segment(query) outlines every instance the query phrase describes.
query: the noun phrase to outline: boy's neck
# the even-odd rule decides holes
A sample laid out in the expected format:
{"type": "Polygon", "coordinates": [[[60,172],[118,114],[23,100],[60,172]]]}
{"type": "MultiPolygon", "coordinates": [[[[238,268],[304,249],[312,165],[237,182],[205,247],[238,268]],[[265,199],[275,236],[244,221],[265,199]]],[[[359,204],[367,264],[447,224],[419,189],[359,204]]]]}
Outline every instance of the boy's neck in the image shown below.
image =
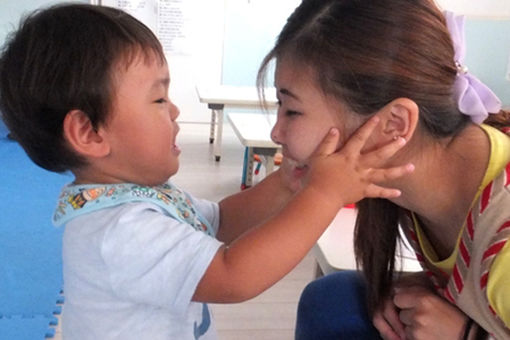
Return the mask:
{"type": "Polygon", "coordinates": [[[73,173],[75,177],[73,184],[77,185],[94,184],[113,184],[120,183],[122,182],[112,176],[108,176],[102,173],[97,172],[93,168],[89,166],[85,166],[78,170],[74,170],[73,173]]]}

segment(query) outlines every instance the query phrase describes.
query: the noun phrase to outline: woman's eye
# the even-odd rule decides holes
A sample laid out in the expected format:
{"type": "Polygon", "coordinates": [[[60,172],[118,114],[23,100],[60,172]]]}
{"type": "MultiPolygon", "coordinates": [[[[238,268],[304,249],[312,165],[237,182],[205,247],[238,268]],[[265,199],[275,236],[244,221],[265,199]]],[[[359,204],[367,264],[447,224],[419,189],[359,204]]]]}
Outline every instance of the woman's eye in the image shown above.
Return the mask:
{"type": "Polygon", "coordinates": [[[288,116],[293,116],[298,115],[301,113],[293,110],[288,110],[284,112],[286,113],[285,114],[288,116]]]}

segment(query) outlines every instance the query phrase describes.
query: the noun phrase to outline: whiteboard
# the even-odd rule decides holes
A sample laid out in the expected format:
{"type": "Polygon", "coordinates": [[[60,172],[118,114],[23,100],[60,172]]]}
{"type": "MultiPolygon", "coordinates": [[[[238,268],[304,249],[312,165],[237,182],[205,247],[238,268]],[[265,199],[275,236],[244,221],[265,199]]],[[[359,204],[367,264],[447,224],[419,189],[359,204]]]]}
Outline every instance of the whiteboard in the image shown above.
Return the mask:
{"type": "Polygon", "coordinates": [[[191,55],[193,47],[193,31],[196,24],[195,22],[196,16],[193,7],[197,5],[196,1],[170,0],[94,0],[100,5],[118,8],[132,15],[149,27],[158,37],[166,53],[174,55],[191,55]]]}

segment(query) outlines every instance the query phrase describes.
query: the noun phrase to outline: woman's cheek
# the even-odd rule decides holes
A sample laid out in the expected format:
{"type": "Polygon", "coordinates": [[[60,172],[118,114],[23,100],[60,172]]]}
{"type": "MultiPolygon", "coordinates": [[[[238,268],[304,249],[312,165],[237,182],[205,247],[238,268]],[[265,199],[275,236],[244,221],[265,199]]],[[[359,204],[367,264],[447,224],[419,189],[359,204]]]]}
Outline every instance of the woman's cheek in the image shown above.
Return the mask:
{"type": "Polygon", "coordinates": [[[301,154],[301,161],[305,161],[309,159],[310,159],[319,146],[322,140],[321,138],[310,138],[312,139],[305,140],[303,141],[300,154],[301,154]]]}

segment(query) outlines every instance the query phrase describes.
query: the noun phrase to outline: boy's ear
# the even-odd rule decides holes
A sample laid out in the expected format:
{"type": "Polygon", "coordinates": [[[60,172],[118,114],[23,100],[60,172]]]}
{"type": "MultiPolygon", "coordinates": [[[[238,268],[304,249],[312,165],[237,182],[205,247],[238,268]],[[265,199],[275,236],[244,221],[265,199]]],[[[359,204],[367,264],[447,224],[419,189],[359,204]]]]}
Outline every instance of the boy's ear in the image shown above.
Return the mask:
{"type": "Polygon", "coordinates": [[[110,151],[110,147],[106,139],[95,130],[88,116],[82,110],[70,110],[64,119],[63,126],[63,131],[64,137],[74,150],[76,152],[81,155],[86,157],[99,158],[108,155],[110,151]]]}
{"type": "Polygon", "coordinates": [[[419,108],[415,102],[407,98],[398,98],[386,105],[378,114],[381,120],[381,130],[382,138],[387,141],[401,137],[409,141],[415,132],[419,118],[419,108]]]}

